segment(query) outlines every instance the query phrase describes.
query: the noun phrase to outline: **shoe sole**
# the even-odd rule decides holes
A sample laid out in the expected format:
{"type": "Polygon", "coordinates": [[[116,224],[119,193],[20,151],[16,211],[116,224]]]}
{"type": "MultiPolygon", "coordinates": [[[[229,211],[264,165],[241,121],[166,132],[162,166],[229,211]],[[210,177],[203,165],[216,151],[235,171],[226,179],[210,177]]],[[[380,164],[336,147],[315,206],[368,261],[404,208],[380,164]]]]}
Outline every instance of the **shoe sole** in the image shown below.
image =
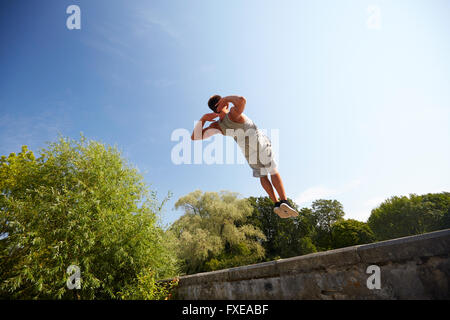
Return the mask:
{"type": "Polygon", "coordinates": [[[291,217],[286,213],[286,212],[279,207],[275,207],[273,210],[275,214],[276,214],[281,218],[283,219],[291,217]]]}
{"type": "Polygon", "coordinates": [[[284,212],[287,217],[295,217],[299,216],[298,212],[292,208],[288,205],[284,203],[283,202],[280,206],[280,209],[284,212]]]}

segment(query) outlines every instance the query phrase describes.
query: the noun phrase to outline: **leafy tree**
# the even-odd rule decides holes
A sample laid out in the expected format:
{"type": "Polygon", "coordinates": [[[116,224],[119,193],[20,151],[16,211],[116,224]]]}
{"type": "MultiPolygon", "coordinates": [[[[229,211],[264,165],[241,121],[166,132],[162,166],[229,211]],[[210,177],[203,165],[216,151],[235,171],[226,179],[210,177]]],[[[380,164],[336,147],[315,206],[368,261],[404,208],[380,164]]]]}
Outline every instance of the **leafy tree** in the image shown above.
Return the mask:
{"type": "MultiPolygon", "coordinates": [[[[119,151],[115,148],[81,137],[80,141],[61,138],[41,151],[38,158],[24,146],[19,154],[11,153],[8,157],[2,156],[0,163],[0,298],[25,299],[50,299],[57,298],[106,299],[133,296],[126,293],[135,289],[145,279],[148,288],[152,288],[148,283],[154,278],[165,277],[175,272],[175,258],[170,251],[164,231],[158,226],[157,213],[160,208],[154,192],[149,192],[140,174],[123,159],[119,151]],[[66,283],[69,275],[65,272],[70,265],[79,266],[81,273],[81,290],[68,290],[66,283]]],[[[151,296],[151,292],[146,292],[147,296],[151,296]]]]}
{"type": "Polygon", "coordinates": [[[204,192],[198,190],[181,198],[176,202],[175,207],[184,209],[185,214],[172,224],[170,230],[178,240],[179,246],[178,255],[182,263],[182,270],[188,274],[225,268],[253,263],[261,261],[264,256],[264,250],[260,243],[265,237],[259,229],[246,223],[246,218],[252,213],[252,207],[246,199],[239,199],[236,193],[223,191],[219,193],[213,192],[204,192]]]}
{"type": "Polygon", "coordinates": [[[430,231],[442,229],[450,228],[449,214],[450,210],[450,192],[443,192],[441,193],[429,193],[421,196],[421,201],[429,218],[428,223],[428,227],[430,231]]]}
{"type": "Polygon", "coordinates": [[[339,248],[362,244],[370,243],[375,241],[375,237],[373,233],[367,223],[366,223],[351,219],[345,220],[340,220],[334,223],[331,227],[332,236],[333,240],[333,248],[339,248]]]}
{"type": "Polygon", "coordinates": [[[332,224],[342,219],[345,213],[344,213],[342,204],[336,200],[328,200],[320,199],[312,202],[312,209],[314,220],[318,228],[319,228],[325,231],[331,231],[332,224]]]}
{"type": "Polygon", "coordinates": [[[262,241],[262,245],[265,249],[267,261],[312,253],[317,251],[310,237],[314,227],[312,221],[312,214],[310,209],[302,208],[300,211],[293,201],[290,201],[299,213],[299,216],[295,218],[282,219],[273,212],[274,203],[269,197],[247,198],[253,207],[253,214],[248,218],[248,222],[261,230],[265,236],[265,240],[262,241]]]}
{"type": "Polygon", "coordinates": [[[445,229],[450,228],[450,205],[448,209],[443,215],[441,221],[441,229],[445,229]]]}
{"type": "Polygon", "coordinates": [[[332,225],[337,222],[342,220],[345,213],[344,213],[342,204],[336,200],[328,200],[320,199],[316,200],[312,203],[312,216],[313,222],[315,226],[315,233],[313,237],[313,240],[316,246],[320,250],[326,250],[334,248],[333,242],[332,225]]]}
{"type": "Polygon", "coordinates": [[[441,193],[420,195],[410,194],[410,197],[405,196],[399,197],[395,196],[386,200],[376,208],[372,210],[368,223],[378,240],[383,240],[424,233],[440,229],[445,228],[446,224],[446,216],[450,206],[450,193],[446,192],[441,193]]]}
{"type": "Polygon", "coordinates": [[[137,276],[137,285],[134,283],[127,284],[118,294],[121,299],[132,300],[167,300],[171,297],[172,290],[178,283],[177,277],[170,281],[158,282],[155,277],[155,273],[151,269],[147,270],[143,269],[137,276]]]}

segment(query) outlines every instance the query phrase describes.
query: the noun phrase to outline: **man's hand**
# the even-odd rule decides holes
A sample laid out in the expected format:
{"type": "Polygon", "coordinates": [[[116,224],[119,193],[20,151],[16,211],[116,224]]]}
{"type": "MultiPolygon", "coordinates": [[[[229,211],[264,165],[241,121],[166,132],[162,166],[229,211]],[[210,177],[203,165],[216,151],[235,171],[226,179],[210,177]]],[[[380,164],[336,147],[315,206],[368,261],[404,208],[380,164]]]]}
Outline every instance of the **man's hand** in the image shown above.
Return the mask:
{"type": "Polygon", "coordinates": [[[212,121],[220,115],[216,113],[208,113],[202,116],[201,121],[212,121]]]}
{"type": "Polygon", "coordinates": [[[228,104],[231,103],[235,106],[228,111],[230,111],[230,115],[236,120],[240,119],[243,112],[245,108],[246,101],[244,97],[240,96],[228,96],[221,99],[220,99],[216,105],[217,109],[217,112],[221,112],[225,107],[228,107],[228,104]]]}
{"type": "Polygon", "coordinates": [[[218,127],[217,122],[214,122],[214,119],[218,117],[220,115],[216,113],[207,113],[202,116],[200,120],[196,124],[193,132],[191,136],[192,141],[193,140],[200,140],[205,139],[217,133],[220,133],[220,127],[218,127]],[[210,126],[206,128],[203,129],[203,126],[206,121],[208,121],[213,122],[210,126]],[[215,129],[217,130],[212,130],[215,129]]]}
{"type": "Polygon", "coordinates": [[[217,109],[216,110],[217,112],[221,112],[224,107],[228,107],[229,105],[229,100],[228,102],[227,97],[223,97],[225,98],[222,98],[218,101],[216,105],[217,109]]]}

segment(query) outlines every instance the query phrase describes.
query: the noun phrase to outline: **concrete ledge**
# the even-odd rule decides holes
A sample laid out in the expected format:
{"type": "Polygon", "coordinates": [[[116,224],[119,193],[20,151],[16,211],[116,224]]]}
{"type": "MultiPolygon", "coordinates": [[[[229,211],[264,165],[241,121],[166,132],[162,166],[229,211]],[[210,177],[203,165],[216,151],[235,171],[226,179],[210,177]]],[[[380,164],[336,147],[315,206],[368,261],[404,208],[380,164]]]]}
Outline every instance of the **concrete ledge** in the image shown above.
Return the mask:
{"type": "Polygon", "coordinates": [[[316,253],[291,258],[181,277],[175,295],[177,299],[345,299],[450,299],[450,229],[430,233],[391,240],[316,253]],[[377,265],[380,269],[380,289],[368,289],[367,282],[372,273],[366,273],[368,265],[377,265]]]}
{"type": "Polygon", "coordinates": [[[415,257],[426,257],[437,256],[450,253],[450,229],[443,230],[419,235],[390,240],[364,245],[357,246],[357,251],[363,262],[372,263],[383,263],[391,261],[398,261],[411,259],[415,257]]]}

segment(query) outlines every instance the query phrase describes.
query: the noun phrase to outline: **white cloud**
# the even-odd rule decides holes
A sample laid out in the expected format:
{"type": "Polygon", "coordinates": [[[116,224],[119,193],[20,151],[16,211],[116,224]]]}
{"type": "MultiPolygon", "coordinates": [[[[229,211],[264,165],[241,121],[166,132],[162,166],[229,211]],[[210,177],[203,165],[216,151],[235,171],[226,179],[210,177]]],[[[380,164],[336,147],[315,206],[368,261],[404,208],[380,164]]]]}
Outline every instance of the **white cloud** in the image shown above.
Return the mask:
{"type": "Polygon", "coordinates": [[[307,203],[317,199],[327,198],[334,195],[336,192],[336,190],[327,188],[320,186],[315,186],[317,187],[312,187],[307,189],[298,196],[295,201],[298,204],[307,203]]]}
{"type": "Polygon", "coordinates": [[[378,206],[379,205],[389,197],[387,196],[380,196],[382,197],[377,197],[371,198],[365,201],[364,204],[365,207],[372,209],[378,206]]]}
{"type": "Polygon", "coordinates": [[[119,24],[120,25],[104,22],[93,25],[93,30],[94,32],[81,40],[84,44],[104,54],[125,59],[129,62],[136,64],[138,63],[133,57],[134,49],[129,37],[124,37],[124,29],[126,33],[126,26],[119,24]]]}
{"type": "Polygon", "coordinates": [[[176,40],[180,40],[180,34],[178,30],[173,26],[173,24],[166,19],[156,15],[152,12],[148,11],[139,11],[136,15],[137,20],[136,25],[136,33],[140,35],[146,33],[150,29],[156,27],[170,37],[176,40]]]}
{"type": "Polygon", "coordinates": [[[338,188],[332,188],[321,186],[317,186],[311,187],[302,192],[294,201],[298,204],[303,204],[311,202],[318,199],[330,198],[347,192],[355,188],[361,184],[361,180],[355,179],[357,180],[352,180],[338,188]]]}

